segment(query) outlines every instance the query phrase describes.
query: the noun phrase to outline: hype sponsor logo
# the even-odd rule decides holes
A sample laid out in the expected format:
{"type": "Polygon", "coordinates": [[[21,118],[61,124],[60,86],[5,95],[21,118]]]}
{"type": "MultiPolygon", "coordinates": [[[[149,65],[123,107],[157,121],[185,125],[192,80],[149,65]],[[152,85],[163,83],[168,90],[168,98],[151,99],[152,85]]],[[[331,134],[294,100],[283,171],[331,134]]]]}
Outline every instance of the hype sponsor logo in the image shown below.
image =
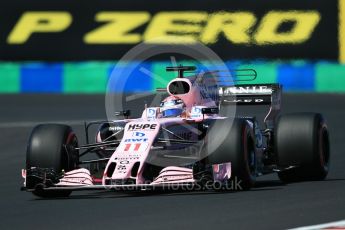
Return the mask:
{"type": "Polygon", "coordinates": [[[158,124],[129,124],[127,130],[130,131],[142,130],[145,131],[152,131],[156,129],[157,125],[158,124]]]}

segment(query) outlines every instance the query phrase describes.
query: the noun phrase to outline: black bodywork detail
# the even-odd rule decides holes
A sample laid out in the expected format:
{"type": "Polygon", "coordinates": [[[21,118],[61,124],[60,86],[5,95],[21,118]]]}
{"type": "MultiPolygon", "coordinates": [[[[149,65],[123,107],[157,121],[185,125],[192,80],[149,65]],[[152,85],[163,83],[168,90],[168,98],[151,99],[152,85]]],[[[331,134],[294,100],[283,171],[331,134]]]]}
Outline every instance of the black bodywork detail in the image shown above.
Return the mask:
{"type": "Polygon", "coordinates": [[[169,72],[175,71],[178,72],[178,76],[179,78],[183,78],[184,76],[184,72],[191,71],[195,71],[196,69],[196,67],[194,66],[186,66],[178,65],[180,66],[170,67],[166,67],[166,71],[169,72]]]}
{"type": "Polygon", "coordinates": [[[44,187],[48,187],[53,186],[53,185],[58,183],[61,178],[63,177],[63,173],[58,174],[51,168],[30,168],[32,169],[27,169],[26,176],[26,189],[36,189],[38,185],[39,186],[44,187]]]}
{"type": "Polygon", "coordinates": [[[185,94],[189,93],[190,89],[190,87],[188,83],[184,81],[174,81],[169,84],[169,91],[172,95],[185,94]]]}

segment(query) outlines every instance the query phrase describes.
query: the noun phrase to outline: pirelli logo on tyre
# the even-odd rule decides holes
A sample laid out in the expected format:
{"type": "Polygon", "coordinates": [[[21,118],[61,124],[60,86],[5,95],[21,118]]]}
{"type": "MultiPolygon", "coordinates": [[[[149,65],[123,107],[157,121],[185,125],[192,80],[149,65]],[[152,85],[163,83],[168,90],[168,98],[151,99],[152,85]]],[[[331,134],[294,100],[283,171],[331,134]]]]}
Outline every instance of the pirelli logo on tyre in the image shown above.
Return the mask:
{"type": "Polygon", "coordinates": [[[0,58],[9,60],[26,59],[71,60],[80,59],[113,59],[120,58],[128,49],[140,43],[157,44],[162,45],[171,44],[175,45],[190,44],[200,42],[210,47],[220,56],[224,58],[301,58],[324,59],[337,59],[339,55],[338,42],[338,5],[336,0],[325,1],[321,0],[313,0],[313,5],[307,0],[267,0],[264,5],[260,0],[237,0],[231,1],[191,0],[183,4],[168,2],[160,4],[153,0],[144,1],[128,0],[111,1],[104,3],[77,0],[72,3],[66,0],[62,0],[56,3],[39,0],[32,2],[21,0],[15,0],[4,3],[5,7],[0,10],[0,21],[4,26],[0,28],[0,58]],[[15,7],[19,4],[21,8],[15,7]]]}

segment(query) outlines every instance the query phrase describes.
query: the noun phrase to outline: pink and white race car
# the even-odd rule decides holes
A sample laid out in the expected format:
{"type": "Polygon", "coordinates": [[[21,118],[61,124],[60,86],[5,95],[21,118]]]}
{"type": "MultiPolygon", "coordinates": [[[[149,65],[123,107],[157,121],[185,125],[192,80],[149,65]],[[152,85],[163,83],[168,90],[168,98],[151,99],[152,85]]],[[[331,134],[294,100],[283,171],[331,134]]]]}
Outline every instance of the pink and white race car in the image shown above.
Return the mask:
{"type": "MultiPolygon", "coordinates": [[[[176,67],[167,67],[167,71],[176,71],[179,75],[168,83],[166,90],[167,96],[158,107],[146,107],[140,118],[132,119],[128,110],[119,112],[125,118],[121,120],[89,122],[85,124],[86,135],[88,140],[90,127],[98,127],[95,136],[95,142],[79,146],[76,135],[69,126],[58,124],[44,124],[36,126],[32,131],[27,148],[26,169],[21,170],[24,181],[23,189],[41,197],[55,197],[68,196],[72,191],[83,190],[130,190],[150,190],[166,188],[211,189],[249,189],[255,185],[256,177],[268,173],[277,172],[282,181],[287,182],[306,180],[322,180],[327,176],[330,156],[328,130],[322,115],[314,113],[287,114],[276,119],[280,111],[282,87],[278,84],[247,84],[237,85],[224,80],[219,71],[202,72],[185,77],[186,72],[196,71],[194,66],[178,66],[176,67]],[[228,114],[237,105],[267,105],[269,112],[260,126],[255,116],[243,117],[228,114]]],[[[257,76],[255,71],[249,69],[249,75],[254,80],[257,76]]],[[[233,74],[234,80],[238,83],[238,78],[233,74]]]]}

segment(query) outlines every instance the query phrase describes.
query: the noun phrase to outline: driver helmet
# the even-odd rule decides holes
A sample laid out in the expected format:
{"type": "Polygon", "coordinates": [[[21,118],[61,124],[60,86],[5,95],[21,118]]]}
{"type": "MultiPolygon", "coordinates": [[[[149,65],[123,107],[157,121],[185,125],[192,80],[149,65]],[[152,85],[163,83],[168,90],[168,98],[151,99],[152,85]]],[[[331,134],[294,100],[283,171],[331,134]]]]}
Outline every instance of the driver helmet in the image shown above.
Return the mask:
{"type": "Polygon", "coordinates": [[[183,101],[183,100],[173,96],[169,96],[161,102],[160,107],[160,111],[162,115],[162,117],[176,117],[181,116],[184,111],[185,111],[185,107],[186,107],[183,101]]]}

